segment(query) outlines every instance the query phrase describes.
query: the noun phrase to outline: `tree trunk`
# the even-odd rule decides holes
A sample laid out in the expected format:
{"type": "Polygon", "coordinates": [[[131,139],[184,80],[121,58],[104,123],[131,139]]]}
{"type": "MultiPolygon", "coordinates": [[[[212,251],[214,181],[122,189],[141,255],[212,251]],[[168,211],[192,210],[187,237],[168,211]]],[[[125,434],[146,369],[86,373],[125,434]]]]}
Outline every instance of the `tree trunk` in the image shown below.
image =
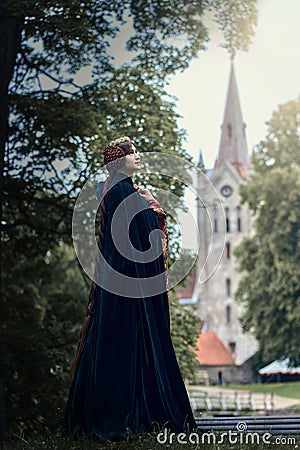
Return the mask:
{"type": "MultiPolygon", "coordinates": [[[[3,206],[3,184],[4,176],[3,176],[5,160],[5,149],[8,132],[8,88],[12,77],[17,54],[20,48],[21,40],[21,36],[24,19],[20,17],[13,17],[8,15],[5,11],[4,4],[7,2],[4,0],[0,0],[0,68],[1,66],[0,75],[0,158],[0,223],[2,226],[3,206]]],[[[0,271],[3,265],[0,262],[0,271]]]]}
{"type": "MultiPolygon", "coordinates": [[[[24,19],[20,17],[16,17],[10,16],[6,13],[5,8],[6,1],[0,0],[0,88],[0,224],[1,228],[0,251],[0,288],[2,292],[2,233],[3,205],[4,173],[5,155],[5,151],[8,133],[8,114],[9,102],[8,89],[13,73],[17,54],[20,48],[21,40],[21,36],[24,19]]],[[[0,379],[0,440],[3,440],[5,435],[5,404],[2,379],[0,379]]]]}
{"type": "Polygon", "coordinates": [[[0,377],[0,443],[2,440],[3,442],[5,438],[6,418],[5,407],[5,403],[4,386],[2,381],[0,377]]]}

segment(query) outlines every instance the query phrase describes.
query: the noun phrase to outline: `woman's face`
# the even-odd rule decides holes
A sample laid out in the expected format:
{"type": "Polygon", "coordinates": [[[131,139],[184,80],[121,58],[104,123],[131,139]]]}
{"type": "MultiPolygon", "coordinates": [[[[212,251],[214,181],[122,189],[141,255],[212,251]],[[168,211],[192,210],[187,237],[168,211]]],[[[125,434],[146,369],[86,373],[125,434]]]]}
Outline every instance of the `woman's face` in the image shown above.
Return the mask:
{"type": "Polygon", "coordinates": [[[123,168],[127,173],[131,173],[132,174],[137,171],[140,170],[140,157],[134,144],[132,144],[131,153],[125,156],[125,165],[123,168]]]}

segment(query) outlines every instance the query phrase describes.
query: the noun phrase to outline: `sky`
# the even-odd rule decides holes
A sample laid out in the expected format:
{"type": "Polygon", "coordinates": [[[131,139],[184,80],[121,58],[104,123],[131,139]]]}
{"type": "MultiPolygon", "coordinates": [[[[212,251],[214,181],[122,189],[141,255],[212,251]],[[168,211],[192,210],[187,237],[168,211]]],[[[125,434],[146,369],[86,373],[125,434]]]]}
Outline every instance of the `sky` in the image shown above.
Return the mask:
{"type": "MultiPolygon", "coordinates": [[[[258,0],[259,17],[254,36],[248,52],[241,52],[237,54],[234,62],[244,122],[247,124],[246,132],[249,151],[265,136],[267,130],[265,122],[270,119],[273,111],[277,109],[278,105],[297,98],[300,92],[300,54],[299,50],[300,38],[300,0],[258,0]]],[[[199,53],[199,57],[192,61],[188,69],[175,75],[167,89],[169,93],[177,97],[177,112],[183,116],[179,121],[179,125],[188,131],[188,140],[185,144],[186,149],[197,161],[200,148],[203,152],[205,166],[208,168],[213,166],[218,151],[220,136],[220,127],[222,123],[230,66],[229,56],[224,48],[220,47],[221,38],[216,29],[211,28],[211,41],[207,46],[207,50],[199,53]]]]}

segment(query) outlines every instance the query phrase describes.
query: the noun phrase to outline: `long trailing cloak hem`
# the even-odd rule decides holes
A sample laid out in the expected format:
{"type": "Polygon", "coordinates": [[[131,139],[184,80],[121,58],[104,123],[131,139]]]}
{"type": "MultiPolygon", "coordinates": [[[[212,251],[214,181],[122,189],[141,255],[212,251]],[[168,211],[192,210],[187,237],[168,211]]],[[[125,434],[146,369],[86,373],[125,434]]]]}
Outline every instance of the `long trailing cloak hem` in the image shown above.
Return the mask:
{"type": "MultiPolygon", "coordinates": [[[[166,289],[155,295],[143,295],[143,287],[139,286],[141,296],[137,298],[115,294],[96,284],[94,291],[92,320],[80,361],[72,381],[65,410],[62,434],[67,436],[76,432],[89,434],[102,439],[112,439],[160,429],[164,426],[176,432],[188,431],[196,427],[186,390],[177,361],[171,339],[168,297],[166,289]]],[[[149,236],[152,231],[160,229],[156,211],[138,194],[129,177],[117,179],[118,173],[114,180],[114,185],[107,194],[107,212],[103,256],[112,267],[123,274],[136,278],[149,277],[164,273],[165,266],[161,239],[152,240],[152,246],[157,246],[160,254],[155,260],[146,262],[136,262],[118,252],[111,234],[112,219],[118,208],[124,220],[118,221],[119,233],[123,233],[123,227],[127,227],[133,248],[145,253],[150,247],[149,236]],[[130,207],[143,209],[130,220],[130,207]]],[[[124,286],[124,292],[130,292],[130,286],[124,286]]]]}

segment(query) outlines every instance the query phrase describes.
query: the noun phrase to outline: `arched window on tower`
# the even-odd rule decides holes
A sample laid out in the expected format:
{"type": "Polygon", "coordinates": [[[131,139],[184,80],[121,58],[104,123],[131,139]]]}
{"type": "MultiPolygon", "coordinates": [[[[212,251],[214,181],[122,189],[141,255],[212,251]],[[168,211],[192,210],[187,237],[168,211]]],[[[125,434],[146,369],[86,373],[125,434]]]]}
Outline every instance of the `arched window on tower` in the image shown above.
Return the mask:
{"type": "Polygon", "coordinates": [[[230,232],[230,214],[229,207],[225,207],[225,211],[226,223],[226,231],[227,233],[230,232]]]}
{"type": "Polygon", "coordinates": [[[229,260],[231,256],[231,251],[230,242],[226,242],[226,256],[227,260],[229,260]]]}
{"type": "Polygon", "coordinates": [[[214,207],[214,211],[213,224],[213,230],[216,234],[218,231],[218,226],[217,211],[217,207],[214,207]]]}
{"type": "Polygon", "coordinates": [[[231,297],[231,282],[230,278],[226,278],[226,293],[227,297],[231,297]]]}
{"type": "Polygon", "coordinates": [[[227,305],[226,308],[226,321],[228,325],[231,321],[231,309],[230,305],[227,305]]]}
{"type": "Polygon", "coordinates": [[[239,206],[237,206],[237,231],[240,232],[242,231],[242,224],[241,211],[241,207],[239,206]]]}
{"type": "Polygon", "coordinates": [[[227,127],[228,131],[228,136],[230,140],[232,137],[232,125],[230,124],[229,123],[227,127]]]}

